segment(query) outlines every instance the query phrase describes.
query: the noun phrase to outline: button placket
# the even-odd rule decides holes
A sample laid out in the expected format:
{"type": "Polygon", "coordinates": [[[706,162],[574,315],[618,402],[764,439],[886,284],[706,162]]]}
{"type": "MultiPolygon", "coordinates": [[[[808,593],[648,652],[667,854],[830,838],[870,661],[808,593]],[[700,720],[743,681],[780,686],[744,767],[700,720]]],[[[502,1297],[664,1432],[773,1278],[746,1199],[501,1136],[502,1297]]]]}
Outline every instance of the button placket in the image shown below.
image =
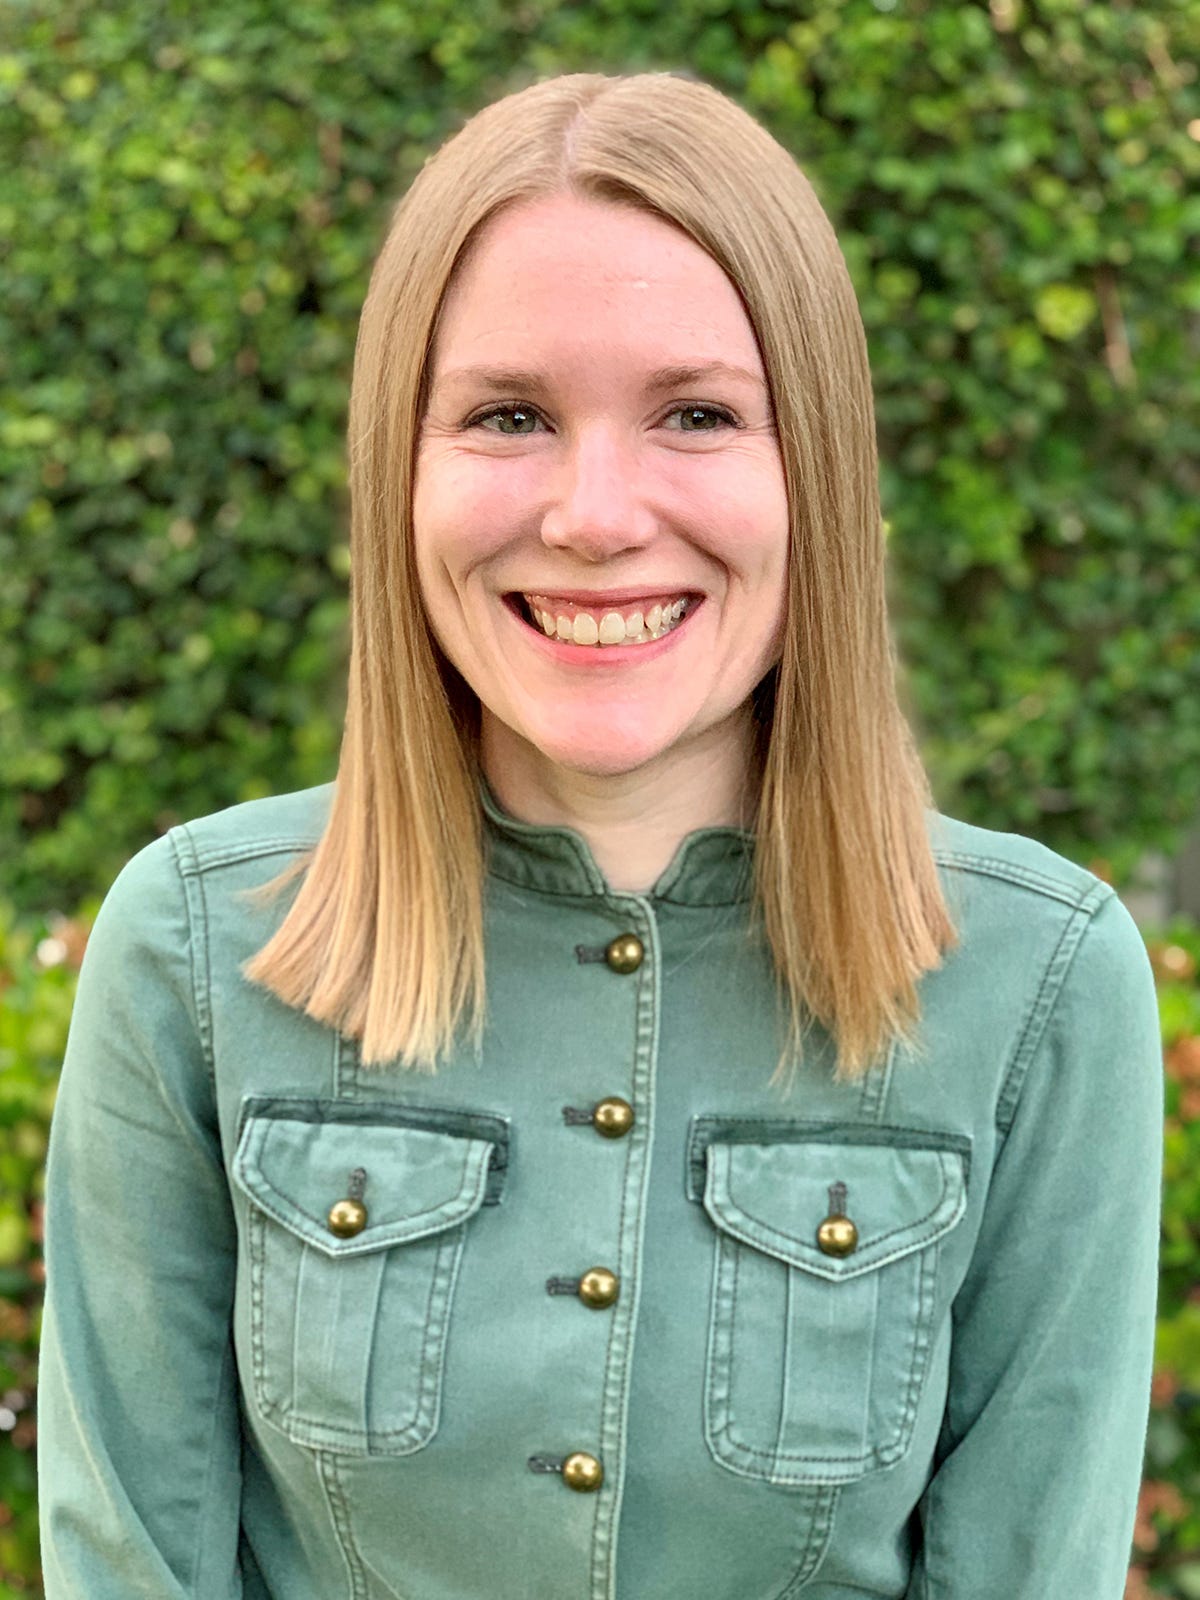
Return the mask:
{"type": "Polygon", "coordinates": [[[616,983],[629,983],[634,1007],[633,1065],[628,1120],[620,1129],[620,1142],[611,1154],[623,1153],[623,1176],[615,1257],[609,1264],[620,1280],[618,1297],[608,1312],[608,1332],[601,1397],[598,1458],[604,1463],[605,1489],[596,1508],[590,1600],[614,1600],[617,1538],[624,1484],[623,1442],[626,1432],[640,1277],[654,1115],[654,1090],[661,1002],[661,956],[654,906],[647,896],[613,896],[613,909],[626,919],[626,930],[606,947],[606,961],[616,983]]]}
{"type": "MultiPolygon", "coordinates": [[[[608,1094],[590,1107],[564,1106],[562,1112],[566,1127],[589,1125],[605,1141],[630,1140],[622,1188],[617,1258],[628,1266],[640,1255],[649,1159],[649,1128],[640,1127],[635,1103],[649,1104],[649,1092],[657,1049],[658,984],[656,963],[652,963],[651,981],[633,986],[636,1023],[632,1100],[608,1094]]],[[[613,1313],[601,1390],[601,1454],[577,1450],[563,1458],[543,1454],[529,1458],[528,1466],[535,1472],[558,1472],[566,1486],[578,1492],[595,1492],[605,1483],[604,1459],[614,1460],[624,1428],[624,1415],[612,1416],[628,1402],[627,1367],[631,1354],[634,1306],[624,1303],[621,1272],[602,1265],[588,1268],[577,1278],[551,1276],[545,1284],[549,1295],[573,1295],[588,1309],[613,1313]]],[[[604,963],[615,976],[628,977],[642,969],[654,940],[653,916],[649,903],[639,899],[631,902],[648,921],[649,942],[633,931],[619,934],[601,947],[577,945],[574,952],[581,963],[604,963]]],[[[614,1577],[615,1532],[621,1496],[620,1475],[608,1482],[612,1493],[603,1499],[596,1527],[597,1557],[593,1563],[593,1600],[610,1600],[614,1577]]]]}

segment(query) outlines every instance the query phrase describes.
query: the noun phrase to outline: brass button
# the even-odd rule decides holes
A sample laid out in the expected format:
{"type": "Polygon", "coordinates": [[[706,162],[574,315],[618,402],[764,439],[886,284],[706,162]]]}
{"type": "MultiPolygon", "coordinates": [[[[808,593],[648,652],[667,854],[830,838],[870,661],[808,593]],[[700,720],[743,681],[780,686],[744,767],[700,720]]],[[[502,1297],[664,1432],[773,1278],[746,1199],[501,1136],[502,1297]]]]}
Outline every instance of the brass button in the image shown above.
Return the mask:
{"type": "Polygon", "coordinates": [[[585,1305],[596,1309],[605,1308],[613,1304],[617,1299],[619,1290],[619,1279],[611,1270],[601,1267],[595,1267],[582,1274],[577,1292],[580,1299],[585,1305]]]}
{"type": "Polygon", "coordinates": [[[567,1486],[579,1492],[590,1492],[599,1489],[603,1480],[603,1470],[600,1461],[590,1454],[583,1452],[574,1452],[565,1459],[561,1468],[562,1477],[567,1486]]]}
{"type": "Polygon", "coordinates": [[[837,1257],[846,1257],[856,1249],[858,1241],[858,1232],[855,1224],[848,1216],[835,1214],[826,1217],[819,1226],[817,1232],[817,1243],[823,1253],[837,1257]]]}
{"type": "Polygon", "coordinates": [[[329,1210],[327,1221],[329,1230],[338,1237],[351,1237],[359,1233],[366,1225],[368,1217],[367,1209],[360,1199],[340,1199],[329,1210]]]}
{"type": "Polygon", "coordinates": [[[631,1105],[620,1097],[610,1096],[599,1101],[593,1109],[592,1118],[593,1126],[598,1133],[607,1138],[618,1138],[627,1134],[634,1122],[634,1111],[631,1105]]]}
{"type": "Polygon", "coordinates": [[[640,966],[644,958],[644,947],[642,942],[635,934],[629,933],[615,937],[605,948],[605,961],[614,972],[625,975],[635,972],[640,966]]]}

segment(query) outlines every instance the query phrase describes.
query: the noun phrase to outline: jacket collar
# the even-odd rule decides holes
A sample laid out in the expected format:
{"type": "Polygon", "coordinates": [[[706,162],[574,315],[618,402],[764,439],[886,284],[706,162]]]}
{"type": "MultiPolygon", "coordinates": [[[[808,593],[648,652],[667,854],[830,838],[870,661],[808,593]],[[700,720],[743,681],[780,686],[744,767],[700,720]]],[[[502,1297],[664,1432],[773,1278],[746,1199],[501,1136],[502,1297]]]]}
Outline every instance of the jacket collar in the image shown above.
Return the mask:
{"type": "MultiPolygon", "coordinates": [[[[488,871],[496,877],[544,893],[576,897],[613,897],[619,893],[610,888],[582,834],[566,826],[520,822],[503,810],[487,783],[480,778],[480,795],[484,818],[488,871]]],[[[648,893],[650,900],[684,905],[717,906],[751,899],[754,835],[748,831],[728,826],[698,829],[682,839],[672,859],[648,893]]]]}

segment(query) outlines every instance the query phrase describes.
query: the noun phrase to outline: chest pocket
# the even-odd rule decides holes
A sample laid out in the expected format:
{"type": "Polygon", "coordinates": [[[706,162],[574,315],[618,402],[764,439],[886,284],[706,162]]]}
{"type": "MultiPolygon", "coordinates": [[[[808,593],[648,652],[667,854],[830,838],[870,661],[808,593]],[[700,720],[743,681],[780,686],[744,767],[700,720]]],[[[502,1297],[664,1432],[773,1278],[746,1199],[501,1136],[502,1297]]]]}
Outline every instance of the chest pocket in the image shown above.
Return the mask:
{"type": "Polygon", "coordinates": [[[709,1449],[719,1463],[746,1477],[794,1486],[846,1483],[897,1462],[909,1446],[933,1340],[939,1244],[962,1217],[966,1202],[964,1150],[855,1141],[853,1129],[837,1139],[820,1134],[761,1144],[714,1137],[703,1150],[703,1205],[714,1227],[714,1266],[703,1420],[709,1449]]]}
{"type": "Polygon", "coordinates": [[[430,1108],[282,1100],[248,1101],[233,1163],[233,1178],[250,1202],[247,1217],[248,1291],[254,1398],[261,1413],[297,1443],[352,1454],[404,1455],[421,1449],[436,1433],[453,1296],[470,1218],[500,1195],[507,1158],[507,1123],[495,1116],[430,1108]],[[349,1198],[336,1215],[341,1234],[330,1228],[332,1207],[349,1198]]]}

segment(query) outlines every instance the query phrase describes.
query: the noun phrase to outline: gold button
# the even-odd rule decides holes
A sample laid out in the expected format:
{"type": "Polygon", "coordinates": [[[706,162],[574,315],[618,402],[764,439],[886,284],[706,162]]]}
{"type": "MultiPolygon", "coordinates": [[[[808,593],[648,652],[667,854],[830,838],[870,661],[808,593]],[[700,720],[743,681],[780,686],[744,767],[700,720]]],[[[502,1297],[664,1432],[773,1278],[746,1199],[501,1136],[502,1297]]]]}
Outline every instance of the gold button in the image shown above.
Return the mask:
{"type": "Polygon", "coordinates": [[[846,1257],[856,1249],[858,1241],[858,1231],[852,1220],[845,1215],[836,1214],[826,1217],[817,1230],[817,1243],[823,1253],[837,1257],[846,1257]]]}
{"type": "Polygon", "coordinates": [[[624,975],[634,973],[640,966],[644,958],[644,947],[641,940],[635,935],[630,933],[615,937],[605,948],[605,959],[611,970],[624,975]]]}
{"type": "Polygon", "coordinates": [[[603,1099],[594,1106],[592,1117],[593,1126],[598,1133],[607,1138],[618,1138],[624,1136],[632,1126],[634,1121],[634,1112],[632,1106],[622,1098],[611,1096],[603,1099]]]}
{"type": "Polygon", "coordinates": [[[368,1215],[365,1205],[358,1199],[342,1199],[334,1203],[329,1212],[327,1220],[329,1230],[338,1237],[351,1237],[359,1233],[366,1226],[368,1215]]]}
{"type": "Polygon", "coordinates": [[[618,1297],[619,1287],[619,1279],[611,1270],[601,1267],[595,1267],[582,1274],[577,1293],[583,1303],[592,1308],[605,1308],[613,1304],[618,1297]]]}
{"type": "Polygon", "coordinates": [[[561,1470],[563,1479],[567,1486],[579,1492],[590,1492],[599,1489],[603,1480],[603,1470],[600,1461],[590,1454],[583,1452],[574,1452],[565,1459],[561,1470]]]}

